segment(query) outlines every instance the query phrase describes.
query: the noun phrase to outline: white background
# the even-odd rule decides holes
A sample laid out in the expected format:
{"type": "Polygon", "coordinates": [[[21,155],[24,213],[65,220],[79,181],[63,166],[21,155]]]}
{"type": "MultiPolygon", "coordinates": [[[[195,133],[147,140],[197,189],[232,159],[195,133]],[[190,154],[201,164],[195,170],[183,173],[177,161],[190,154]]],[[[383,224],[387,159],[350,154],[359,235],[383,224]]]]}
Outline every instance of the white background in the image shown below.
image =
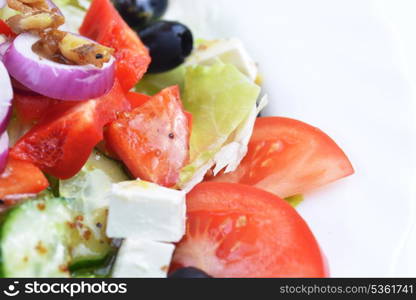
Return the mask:
{"type": "Polygon", "coordinates": [[[172,0],[169,16],[180,20],[191,26],[198,36],[203,38],[240,37],[257,61],[265,80],[265,89],[272,99],[266,113],[296,118],[319,127],[333,137],[349,156],[356,169],[356,175],[310,194],[299,209],[318,239],[328,259],[332,276],[416,276],[416,225],[415,181],[416,164],[414,159],[416,152],[416,1],[410,0],[239,0],[172,0]]]}

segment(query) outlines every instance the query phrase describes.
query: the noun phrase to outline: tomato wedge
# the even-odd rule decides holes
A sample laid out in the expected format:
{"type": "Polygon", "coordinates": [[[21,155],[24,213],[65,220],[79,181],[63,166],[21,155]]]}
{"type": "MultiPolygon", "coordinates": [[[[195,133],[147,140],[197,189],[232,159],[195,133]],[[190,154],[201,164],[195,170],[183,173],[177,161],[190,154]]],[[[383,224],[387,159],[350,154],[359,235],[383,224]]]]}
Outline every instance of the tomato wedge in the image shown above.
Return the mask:
{"type": "Polygon", "coordinates": [[[326,263],[315,238],[305,222],[293,208],[285,201],[270,193],[245,185],[226,183],[202,183],[189,193],[187,197],[187,230],[184,239],[178,244],[173,259],[171,272],[179,268],[192,266],[202,270],[215,277],[327,277],[326,263]]]}
{"type": "Polygon", "coordinates": [[[100,98],[90,100],[79,103],[67,102],[62,101],[48,108],[43,118],[27,133],[21,138],[11,150],[10,155],[15,158],[31,162],[47,173],[61,179],[67,179],[75,175],[83,166],[87,160],[93,149],[103,138],[103,127],[110,122],[116,119],[117,113],[130,110],[130,104],[124,96],[124,92],[118,82],[116,81],[111,91],[106,95],[100,98]]]}
{"type": "Polygon", "coordinates": [[[0,179],[0,199],[5,199],[5,197],[15,195],[36,194],[46,189],[49,185],[48,181],[43,174],[37,167],[32,164],[27,162],[14,159],[9,157],[7,165],[5,171],[1,174],[0,179]]]}
{"type": "Polygon", "coordinates": [[[81,34],[96,41],[101,44],[115,49],[115,56],[117,60],[116,65],[116,76],[119,80],[124,90],[128,91],[135,86],[137,82],[141,79],[147,70],[151,60],[148,50],[137,35],[125,22],[109,0],[93,0],[91,5],[80,29],[81,34]]]}
{"type": "Polygon", "coordinates": [[[318,129],[302,122],[288,118],[276,117],[266,117],[257,119],[249,147],[249,152],[235,172],[224,174],[208,179],[217,182],[230,182],[251,185],[270,192],[283,198],[304,193],[347,176],[354,174],[353,167],[345,154],[331,138],[318,129]]]}
{"type": "MultiPolygon", "coordinates": [[[[151,97],[147,95],[138,93],[136,92],[126,92],[125,96],[129,102],[132,110],[133,109],[134,109],[140,106],[141,106],[148,101],[151,97]]],[[[97,145],[97,149],[98,149],[103,153],[108,156],[116,160],[121,160],[117,155],[108,145],[105,139],[99,144],[97,145]]]]}
{"type": "Polygon", "coordinates": [[[182,103],[180,99],[179,88],[176,86],[163,90],[145,103],[132,111],[127,113],[121,114],[118,120],[109,125],[106,131],[106,144],[111,152],[115,152],[127,166],[133,176],[168,187],[174,186],[177,182],[179,178],[179,172],[189,160],[189,139],[190,135],[189,120],[183,109],[182,103]]]}

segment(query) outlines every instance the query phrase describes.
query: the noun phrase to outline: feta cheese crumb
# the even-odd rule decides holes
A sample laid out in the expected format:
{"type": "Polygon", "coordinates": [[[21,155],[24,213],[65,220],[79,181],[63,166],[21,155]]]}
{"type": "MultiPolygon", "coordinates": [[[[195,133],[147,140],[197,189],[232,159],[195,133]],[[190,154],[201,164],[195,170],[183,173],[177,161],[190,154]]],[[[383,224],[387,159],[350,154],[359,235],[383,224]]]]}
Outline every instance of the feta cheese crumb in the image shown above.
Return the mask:
{"type": "Polygon", "coordinates": [[[179,242],[185,233],[186,219],[186,196],[185,192],[166,188],[147,182],[138,180],[134,181],[125,182],[113,185],[109,198],[109,211],[107,231],[107,235],[111,238],[136,238],[162,242],[179,242]]]}
{"type": "Polygon", "coordinates": [[[114,266],[112,276],[114,278],[166,278],[167,274],[175,247],[171,244],[156,242],[148,240],[136,239],[129,238],[124,240],[117,256],[114,266]]]}

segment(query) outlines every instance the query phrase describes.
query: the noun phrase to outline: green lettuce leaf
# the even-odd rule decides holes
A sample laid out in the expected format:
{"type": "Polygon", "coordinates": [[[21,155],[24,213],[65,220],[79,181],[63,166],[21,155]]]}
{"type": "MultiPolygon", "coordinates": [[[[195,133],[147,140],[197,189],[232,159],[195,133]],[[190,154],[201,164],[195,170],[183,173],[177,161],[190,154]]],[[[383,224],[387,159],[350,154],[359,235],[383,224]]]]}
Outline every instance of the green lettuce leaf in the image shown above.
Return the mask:
{"type": "Polygon", "coordinates": [[[183,99],[185,109],[193,115],[193,126],[191,135],[190,150],[191,164],[184,168],[181,174],[180,187],[187,190],[200,181],[205,174],[215,163],[215,155],[226,145],[230,142],[230,138],[248,118],[251,113],[256,109],[256,101],[260,93],[260,87],[252,82],[233,65],[219,62],[211,66],[191,66],[186,69],[185,80],[185,88],[183,99]]]}
{"type": "Polygon", "coordinates": [[[193,115],[193,128],[191,138],[191,160],[198,159],[200,156],[213,151],[216,152],[226,142],[229,137],[249,114],[255,104],[260,92],[260,88],[249,80],[232,65],[220,63],[210,66],[194,66],[187,68],[185,78],[185,93],[183,99],[185,109],[193,115]]]}
{"type": "Polygon", "coordinates": [[[186,70],[184,66],[179,67],[170,71],[158,74],[153,74],[147,75],[137,84],[136,89],[137,92],[145,94],[151,96],[155,95],[163,89],[177,84],[180,88],[182,94],[184,91],[184,84],[185,74],[186,70]]]}

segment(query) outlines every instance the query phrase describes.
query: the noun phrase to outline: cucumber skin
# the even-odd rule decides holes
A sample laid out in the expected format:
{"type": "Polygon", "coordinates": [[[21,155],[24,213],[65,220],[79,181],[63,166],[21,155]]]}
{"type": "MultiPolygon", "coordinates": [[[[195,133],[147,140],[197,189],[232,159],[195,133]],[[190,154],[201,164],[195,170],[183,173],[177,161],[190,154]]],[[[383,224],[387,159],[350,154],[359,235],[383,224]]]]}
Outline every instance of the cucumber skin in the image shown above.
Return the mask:
{"type": "Polygon", "coordinates": [[[18,213],[19,208],[23,203],[20,204],[11,208],[3,214],[1,215],[0,220],[0,278],[7,278],[5,273],[4,270],[4,259],[3,250],[1,246],[5,233],[4,232],[5,226],[4,226],[7,220],[11,218],[13,218],[14,214],[18,213]]]}
{"type": "MultiPolygon", "coordinates": [[[[54,178],[47,178],[54,183],[54,188],[50,188],[45,192],[40,194],[35,198],[30,198],[23,202],[17,205],[0,215],[0,278],[7,278],[7,275],[5,271],[5,259],[2,246],[1,248],[2,242],[7,234],[6,229],[7,221],[14,218],[16,214],[18,214],[27,201],[43,201],[47,203],[49,201],[55,201],[59,199],[66,202],[66,206],[71,210],[71,203],[77,200],[74,199],[59,197],[59,182],[54,178]]],[[[89,260],[88,259],[73,263],[69,262],[69,270],[71,275],[78,278],[109,278],[111,273],[111,266],[117,251],[117,247],[112,247],[112,249],[99,258],[96,257],[89,260]]],[[[121,180],[129,180],[129,177],[126,173],[121,164],[113,159],[101,154],[102,160],[109,161],[107,162],[103,171],[107,171],[112,168],[116,168],[115,172],[110,174],[115,183],[121,180]]],[[[98,164],[104,164],[101,160],[98,164]]],[[[100,154],[97,151],[96,154],[100,154]]]]}
{"type": "MultiPolygon", "coordinates": [[[[15,207],[13,207],[0,216],[0,245],[1,245],[1,241],[3,241],[4,233],[3,234],[4,224],[9,217],[12,217],[15,212],[17,208],[15,207]]],[[[1,246],[0,248],[0,278],[6,278],[4,271],[4,265],[3,250],[1,246]]]]}
{"type": "MultiPolygon", "coordinates": [[[[3,230],[4,228],[4,223],[10,218],[12,218],[15,213],[17,213],[19,206],[24,204],[24,202],[23,202],[18,205],[12,207],[2,214],[0,214],[0,278],[6,278],[5,274],[4,273],[4,266],[3,251],[1,245],[3,240],[4,234],[3,230]]],[[[39,197],[41,194],[41,199],[46,200],[50,198],[53,198],[53,191],[48,188],[47,190],[39,194],[39,197]]],[[[30,197],[25,201],[30,201],[31,197],[30,197]]]]}
{"type": "Polygon", "coordinates": [[[100,265],[91,266],[87,266],[75,270],[71,270],[71,267],[70,269],[72,278],[111,278],[112,270],[113,265],[117,254],[118,253],[118,249],[114,246],[114,248],[101,263],[100,265]]]}
{"type": "MultiPolygon", "coordinates": [[[[62,205],[67,207],[69,210],[71,199],[59,198],[55,198],[49,193],[42,193],[42,198],[33,199],[29,198],[26,200],[13,207],[3,214],[0,218],[0,278],[10,278],[6,273],[5,268],[6,270],[5,263],[5,259],[3,251],[3,243],[5,236],[9,233],[5,231],[7,231],[8,227],[8,221],[14,219],[18,213],[20,215],[20,210],[24,208],[30,202],[37,202],[46,204],[50,201],[62,201],[62,205]]],[[[11,277],[16,277],[15,275],[11,277]]]]}
{"type": "Polygon", "coordinates": [[[87,260],[81,260],[77,262],[73,263],[70,264],[69,269],[71,273],[78,271],[78,270],[87,269],[98,267],[104,264],[108,259],[111,255],[111,250],[110,252],[105,254],[102,258],[98,258],[87,260]]]}
{"type": "MultiPolygon", "coordinates": [[[[98,172],[102,175],[95,175],[94,178],[99,178],[104,175],[98,186],[95,181],[90,181],[90,187],[99,187],[100,192],[104,188],[110,190],[111,184],[130,180],[130,177],[126,173],[122,165],[117,161],[96,150],[91,155],[88,161],[80,172],[72,178],[68,180],[61,180],[59,184],[59,192],[61,197],[72,197],[75,199],[75,203],[82,203],[82,201],[89,201],[101,198],[102,195],[95,193],[88,195],[85,194],[82,188],[88,187],[88,185],[84,185],[86,180],[91,176],[91,172],[98,172]]],[[[116,248],[112,246],[106,252],[101,255],[82,258],[83,257],[78,257],[75,261],[70,264],[69,268],[71,272],[76,273],[83,270],[103,267],[111,256],[112,256],[116,248]]],[[[88,212],[80,210],[77,213],[84,214],[88,214],[88,212]]],[[[100,223],[105,223],[107,222],[101,219],[100,223]]],[[[94,191],[94,189],[89,188],[90,191],[94,191]]],[[[111,241],[108,241],[110,246],[111,241]]]]}
{"type": "MultiPolygon", "coordinates": [[[[5,265],[4,265],[6,257],[4,255],[2,246],[4,238],[7,236],[9,230],[8,221],[11,221],[20,214],[22,209],[26,209],[25,206],[27,206],[29,201],[34,201],[48,205],[48,201],[63,201],[62,205],[66,207],[70,212],[74,201],[74,199],[60,198],[55,198],[50,194],[44,194],[42,198],[38,199],[29,199],[15,206],[0,216],[0,278],[9,278],[11,274],[7,274],[5,265]]],[[[115,252],[115,248],[113,246],[110,251],[106,253],[100,258],[93,258],[89,260],[83,260],[73,264],[69,260],[69,270],[70,274],[75,274],[78,272],[85,274],[80,276],[88,275],[88,277],[95,278],[93,277],[102,278],[108,277],[108,275],[98,275],[94,274],[93,270],[106,265],[108,261],[110,261],[115,252]]],[[[68,229],[69,232],[77,229],[68,229]]],[[[65,246],[70,247],[71,243],[65,246]]]]}

